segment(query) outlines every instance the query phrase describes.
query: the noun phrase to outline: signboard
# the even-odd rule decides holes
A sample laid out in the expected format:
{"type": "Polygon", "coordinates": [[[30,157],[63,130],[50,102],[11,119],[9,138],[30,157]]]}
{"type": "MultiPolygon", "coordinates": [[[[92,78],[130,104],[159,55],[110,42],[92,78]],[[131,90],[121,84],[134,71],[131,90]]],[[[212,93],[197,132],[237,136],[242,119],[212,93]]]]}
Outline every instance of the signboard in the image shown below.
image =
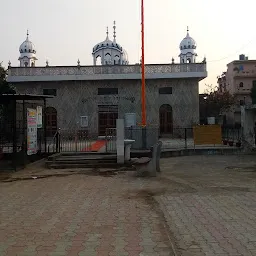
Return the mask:
{"type": "Polygon", "coordinates": [[[37,153],[37,110],[28,108],[27,111],[27,155],[32,155],[37,153]]]}
{"type": "Polygon", "coordinates": [[[42,114],[42,106],[37,106],[37,128],[42,128],[43,123],[42,114]]]}
{"type": "Polygon", "coordinates": [[[136,126],[136,113],[126,113],[125,116],[125,127],[132,127],[136,126]]]}
{"type": "Polygon", "coordinates": [[[222,135],[221,126],[219,125],[200,125],[202,126],[197,126],[193,127],[194,140],[194,144],[197,145],[217,145],[222,144],[222,135]]]}
{"type": "Polygon", "coordinates": [[[80,116],[80,124],[81,128],[87,128],[88,126],[88,116],[80,116]]]}

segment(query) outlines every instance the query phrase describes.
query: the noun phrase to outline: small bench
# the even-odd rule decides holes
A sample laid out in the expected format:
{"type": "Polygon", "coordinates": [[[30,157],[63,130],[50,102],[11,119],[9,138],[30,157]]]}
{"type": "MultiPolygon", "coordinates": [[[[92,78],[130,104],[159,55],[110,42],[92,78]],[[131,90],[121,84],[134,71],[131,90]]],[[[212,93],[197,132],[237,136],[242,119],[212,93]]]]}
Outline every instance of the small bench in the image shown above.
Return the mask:
{"type": "Polygon", "coordinates": [[[162,143],[163,142],[159,141],[151,148],[152,156],[151,158],[147,157],[143,157],[138,159],[134,162],[134,164],[136,167],[138,176],[150,176],[155,177],[157,173],[161,171],[160,168],[160,159],[161,153],[162,143]]]}

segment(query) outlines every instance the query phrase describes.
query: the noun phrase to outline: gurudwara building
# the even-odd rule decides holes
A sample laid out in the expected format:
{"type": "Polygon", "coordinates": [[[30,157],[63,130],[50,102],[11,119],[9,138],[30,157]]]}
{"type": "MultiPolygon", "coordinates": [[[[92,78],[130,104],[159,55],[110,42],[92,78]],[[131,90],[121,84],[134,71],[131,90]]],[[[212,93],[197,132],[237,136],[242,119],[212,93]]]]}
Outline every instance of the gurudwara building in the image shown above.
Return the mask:
{"type": "MultiPolygon", "coordinates": [[[[58,129],[86,129],[90,133],[101,135],[105,134],[106,128],[115,127],[116,118],[123,118],[127,121],[125,125],[138,125],[141,121],[141,64],[129,64],[127,51],[117,42],[116,33],[116,26],[114,22],[113,39],[110,39],[108,30],[105,40],[95,45],[92,50],[93,66],[83,66],[78,59],[76,66],[50,66],[47,61],[45,66],[37,67],[36,48],[29,38],[28,32],[26,40],[20,45],[19,67],[13,67],[9,62],[8,75],[8,81],[15,86],[17,93],[24,94],[54,95],[54,99],[49,99],[46,111],[46,118],[47,132],[53,134],[58,129]],[[126,118],[133,116],[130,121],[126,118]]],[[[179,64],[172,59],[168,64],[145,64],[146,82],[146,95],[147,125],[158,126],[161,135],[172,134],[174,127],[190,127],[194,124],[199,123],[199,81],[207,76],[205,59],[200,62],[196,62],[196,43],[187,30],[187,34],[180,44],[179,64]]]]}

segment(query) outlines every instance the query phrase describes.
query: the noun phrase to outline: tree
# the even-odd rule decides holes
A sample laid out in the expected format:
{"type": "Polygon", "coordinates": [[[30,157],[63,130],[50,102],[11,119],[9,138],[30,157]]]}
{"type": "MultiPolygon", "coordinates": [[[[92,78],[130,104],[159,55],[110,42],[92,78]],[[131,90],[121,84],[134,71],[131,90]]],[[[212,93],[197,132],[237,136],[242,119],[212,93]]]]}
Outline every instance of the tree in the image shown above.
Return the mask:
{"type": "MultiPolygon", "coordinates": [[[[10,123],[12,126],[13,122],[13,118],[12,114],[14,110],[13,108],[13,104],[7,101],[0,103],[0,131],[2,140],[12,136],[12,133],[10,123]]],[[[13,86],[10,85],[7,81],[7,70],[3,68],[0,62],[0,95],[5,94],[15,94],[15,90],[13,86]]]]}
{"type": "Polygon", "coordinates": [[[207,85],[207,89],[205,93],[205,97],[204,98],[205,102],[204,106],[207,107],[207,113],[208,117],[213,117],[217,118],[218,116],[231,110],[232,108],[235,104],[236,103],[235,98],[229,91],[223,91],[225,92],[220,91],[218,87],[217,86],[215,87],[211,85],[207,85]]]}
{"type": "Polygon", "coordinates": [[[0,95],[5,94],[14,94],[15,92],[14,86],[13,88],[9,83],[8,83],[6,79],[7,79],[7,70],[3,68],[0,62],[0,95]]]}

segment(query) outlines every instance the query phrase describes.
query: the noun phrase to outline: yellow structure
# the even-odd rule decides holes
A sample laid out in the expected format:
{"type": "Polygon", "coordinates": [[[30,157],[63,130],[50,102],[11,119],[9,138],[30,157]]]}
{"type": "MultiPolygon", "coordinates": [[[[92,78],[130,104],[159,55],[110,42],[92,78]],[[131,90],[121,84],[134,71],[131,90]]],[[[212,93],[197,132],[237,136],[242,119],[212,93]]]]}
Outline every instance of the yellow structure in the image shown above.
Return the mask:
{"type": "Polygon", "coordinates": [[[203,125],[201,126],[197,126],[193,127],[193,131],[194,143],[196,145],[211,145],[209,144],[217,145],[222,144],[222,133],[221,126],[219,125],[203,125]]]}

